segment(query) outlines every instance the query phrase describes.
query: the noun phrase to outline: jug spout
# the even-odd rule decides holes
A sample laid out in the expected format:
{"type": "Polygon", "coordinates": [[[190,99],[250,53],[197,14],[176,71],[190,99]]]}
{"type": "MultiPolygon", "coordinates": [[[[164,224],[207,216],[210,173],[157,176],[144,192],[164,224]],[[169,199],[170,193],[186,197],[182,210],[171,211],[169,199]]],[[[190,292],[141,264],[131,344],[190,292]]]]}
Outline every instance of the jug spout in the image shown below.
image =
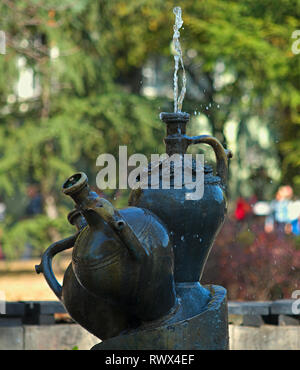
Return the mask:
{"type": "Polygon", "coordinates": [[[73,175],[67,179],[63,185],[62,189],[63,193],[71,197],[79,208],[82,209],[91,207],[96,206],[97,202],[100,198],[97,193],[91,190],[88,184],[88,179],[86,173],[80,172],[73,175]]]}

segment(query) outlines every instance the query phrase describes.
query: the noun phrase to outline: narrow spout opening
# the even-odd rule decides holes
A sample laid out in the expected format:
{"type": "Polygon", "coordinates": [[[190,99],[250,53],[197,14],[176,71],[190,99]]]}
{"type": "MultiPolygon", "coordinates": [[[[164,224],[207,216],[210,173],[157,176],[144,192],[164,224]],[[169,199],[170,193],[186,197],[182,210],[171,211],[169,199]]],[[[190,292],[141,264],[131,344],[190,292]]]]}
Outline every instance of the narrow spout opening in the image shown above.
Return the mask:
{"type": "Polygon", "coordinates": [[[86,221],[82,215],[82,214],[79,209],[74,209],[69,213],[67,217],[70,224],[75,226],[78,229],[76,230],[81,230],[87,225],[86,221]]]}
{"type": "Polygon", "coordinates": [[[81,214],[79,210],[75,209],[76,210],[72,210],[68,215],[67,218],[69,222],[71,225],[75,225],[76,223],[76,221],[77,217],[81,216],[81,214]]]}
{"type": "Polygon", "coordinates": [[[86,174],[82,172],[78,172],[80,173],[77,173],[68,178],[63,185],[62,188],[63,193],[67,195],[72,195],[76,193],[82,189],[83,187],[87,185],[88,181],[88,179],[86,174]]]}
{"type": "Polygon", "coordinates": [[[170,123],[187,123],[189,120],[190,116],[188,113],[184,112],[161,112],[159,117],[160,117],[161,120],[167,124],[170,123]]]}
{"type": "Polygon", "coordinates": [[[186,126],[189,120],[190,116],[188,113],[183,112],[171,113],[165,112],[161,112],[160,114],[160,118],[165,124],[166,122],[167,132],[167,136],[176,136],[178,137],[186,134],[186,126]]]}

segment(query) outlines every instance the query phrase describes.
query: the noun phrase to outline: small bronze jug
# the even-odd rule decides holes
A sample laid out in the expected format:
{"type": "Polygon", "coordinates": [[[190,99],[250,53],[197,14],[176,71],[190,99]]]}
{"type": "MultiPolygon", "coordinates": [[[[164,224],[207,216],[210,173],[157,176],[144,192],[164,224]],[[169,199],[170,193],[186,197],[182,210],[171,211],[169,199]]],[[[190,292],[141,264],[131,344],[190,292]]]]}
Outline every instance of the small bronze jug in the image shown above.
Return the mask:
{"type": "Polygon", "coordinates": [[[175,287],[173,274],[174,262],[173,250],[166,227],[157,217],[149,211],[135,207],[129,207],[118,211],[106,200],[100,197],[88,187],[87,176],[83,173],[78,173],[70,177],[63,185],[63,192],[72,197],[76,204],[76,209],[69,219],[80,230],[76,235],[51,247],[44,254],[41,265],[37,267],[37,272],[43,272],[48,283],[74,319],[85,328],[100,338],[105,339],[136,327],[145,322],[158,319],[169,313],[175,305],[176,301],[175,287]],[[62,288],[56,280],[51,269],[51,259],[57,252],[73,246],[72,263],[67,269],[62,288]]]}
{"type": "MultiPolygon", "coordinates": [[[[152,169],[150,164],[148,171],[148,188],[140,188],[132,190],[128,205],[145,208],[158,215],[163,222],[167,225],[173,245],[175,258],[175,269],[174,274],[176,283],[193,282],[199,282],[208,256],[214,240],[224,221],[225,214],[227,210],[225,192],[228,167],[228,158],[232,154],[225,150],[221,144],[216,138],[206,135],[192,137],[186,136],[186,125],[189,119],[189,113],[179,113],[161,113],[160,118],[167,124],[167,136],[164,140],[166,147],[166,153],[170,156],[177,153],[183,157],[189,145],[202,143],[210,145],[213,149],[216,156],[216,176],[210,166],[204,165],[204,190],[203,197],[198,200],[186,199],[186,193],[190,192],[183,180],[181,189],[174,187],[174,168],[171,167],[171,174],[170,189],[163,189],[161,169],[159,176],[159,185],[157,189],[151,188],[151,177],[152,169]]],[[[192,167],[194,182],[196,170],[194,161],[192,167]]]]}
{"type": "Polygon", "coordinates": [[[43,273],[46,280],[49,286],[58,298],[64,305],[67,311],[73,319],[83,327],[96,336],[101,339],[107,339],[115,336],[121,333],[125,333],[129,331],[133,323],[128,314],[110,300],[94,296],[81,286],[75,275],[72,267],[72,263],[70,263],[64,275],[62,287],[57,280],[52,269],[52,260],[55,255],[63,251],[73,247],[80,232],[87,224],[84,218],[78,210],[73,210],[68,217],[70,223],[76,226],[77,233],[63,240],[56,242],[49,246],[42,256],[41,264],[36,266],[36,273],[43,273]]]}

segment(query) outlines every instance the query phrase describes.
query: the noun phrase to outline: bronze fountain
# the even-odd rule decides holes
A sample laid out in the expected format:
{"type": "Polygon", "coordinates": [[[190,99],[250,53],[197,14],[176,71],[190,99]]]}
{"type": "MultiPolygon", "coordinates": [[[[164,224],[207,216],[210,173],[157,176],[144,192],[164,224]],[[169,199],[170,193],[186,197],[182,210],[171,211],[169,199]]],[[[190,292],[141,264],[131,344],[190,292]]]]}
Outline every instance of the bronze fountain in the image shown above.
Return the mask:
{"type": "MultiPolygon", "coordinates": [[[[148,349],[152,350],[173,349],[228,349],[228,333],[226,291],[222,286],[202,286],[200,281],[204,267],[215,238],[223,223],[227,208],[225,195],[228,169],[228,159],[231,155],[216,138],[206,135],[192,137],[186,136],[186,127],[190,115],[181,111],[186,81],[179,36],[183,22],[180,7],[175,7],[173,11],[175,15],[173,42],[175,47],[174,100],[174,113],[161,113],[160,118],[167,126],[167,135],[164,140],[169,158],[176,154],[179,159],[180,169],[170,162],[169,188],[165,188],[163,178],[163,159],[145,169],[145,185],[132,190],[127,208],[116,210],[110,202],[100,197],[89,188],[87,177],[84,173],[76,173],[63,184],[63,192],[75,201],[75,209],[67,215],[69,222],[76,227],[76,234],[53,244],[43,254],[41,264],[36,267],[37,273],[43,273],[48,284],[74,320],[103,341],[92,348],[97,350],[114,349],[148,349]],[[187,166],[186,150],[192,144],[208,144],[214,151],[216,158],[216,175],[209,165],[202,165],[203,195],[198,198],[187,198],[190,186],[183,169],[187,166]],[[52,270],[52,258],[59,252],[73,247],[72,260],[65,273],[62,287],[58,282],[52,270]],[[183,71],[183,87],[178,98],[177,74],[180,61],[183,71]],[[158,186],[152,187],[152,174],[158,173],[158,186]]],[[[189,162],[190,180],[194,183],[198,181],[198,168],[195,160],[189,162]]]]}
{"type": "MultiPolygon", "coordinates": [[[[185,134],[189,117],[188,113],[161,113],[160,117],[167,127],[167,134],[165,140],[167,154],[185,154],[189,145],[201,143],[211,145],[216,157],[216,175],[208,164],[204,166],[204,194],[200,200],[187,200],[185,195],[188,190],[183,179],[181,189],[174,188],[174,172],[171,167],[170,189],[163,189],[161,182],[161,168],[158,188],[136,189],[132,190],[127,208],[116,210],[110,202],[100,197],[89,188],[87,177],[84,173],[78,173],[70,177],[63,185],[62,191],[75,201],[75,208],[68,216],[69,222],[76,227],[76,234],[53,244],[43,254],[41,264],[36,267],[37,273],[43,273],[48,284],[74,320],[102,341],[92,349],[228,349],[228,339],[226,290],[218,285],[202,286],[200,281],[204,267],[214,240],[223,223],[226,212],[226,190],[228,159],[231,155],[216,138],[206,135],[190,137],[185,134]],[[62,287],[58,282],[52,270],[52,258],[58,253],[73,247],[72,260],[65,273],[62,287]]],[[[149,185],[152,169],[150,164],[148,169],[149,185]]],[[[193,161],[192,168],[194,177],[195,165],[193,161]]]]}

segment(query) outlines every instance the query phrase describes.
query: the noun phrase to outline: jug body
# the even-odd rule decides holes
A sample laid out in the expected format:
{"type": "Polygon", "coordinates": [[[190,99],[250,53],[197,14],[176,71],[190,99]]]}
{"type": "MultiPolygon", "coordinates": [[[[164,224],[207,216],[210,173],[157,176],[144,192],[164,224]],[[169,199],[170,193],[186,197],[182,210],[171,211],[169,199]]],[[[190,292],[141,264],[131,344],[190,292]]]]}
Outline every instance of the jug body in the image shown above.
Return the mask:
{"type": "Polygon", "coordinates": [[[133,206],[119,211],[120,215],[132,228],[146,252],[139,262],[130,255],[130,251],[124,246],[122,241],[106,222],[96,227],[86,227],[78,237],[73,249],[72,262],[74,272],[78,280],[83,287],[97,297],[101,297],[122,305],[124,310],[133,314],[140,320],[153,320],[167,313],[173,306],[175,302],[175,293],[173,273],[173,250],[166,229],[157,218],[148,211],[133,206]]]}
{"type": "Polygon", "coordinates": [[[70,316],[80,325],[94,335],[103,340],[110,338],[129,331],[134,327],[139,325],[139,321],[135,321],[129,316],[127,312],[122,311],[120,307],[116,305],[108,299],[97,297],[89,292],[80,285],[74,273],[71,262],[64,275],[61,300],[70,316]]]}
{"type": "MultiPolygon", "coordinates": [[[[219,177],[213,176],[211,168],[207,167],[205,169],[203,198],[196,200],[186,199],[186,194],[191,192],[183,184],[182,189],[175,189],[171,180],[170,189],[163,189],[161,177],[159,189],[140,189],[132,191],[129,201],[129,205],[149,209],[155,214],[159,214],[160,219],[167,224],[174,251],[174,277],[176,282],[194,282],[200,280],[205,264],[215,238],[223,223],[227,208],[226,201],[226,196],[219,177]]],[[[197,181],[194,176],[193,181],[197,181]]]]}

